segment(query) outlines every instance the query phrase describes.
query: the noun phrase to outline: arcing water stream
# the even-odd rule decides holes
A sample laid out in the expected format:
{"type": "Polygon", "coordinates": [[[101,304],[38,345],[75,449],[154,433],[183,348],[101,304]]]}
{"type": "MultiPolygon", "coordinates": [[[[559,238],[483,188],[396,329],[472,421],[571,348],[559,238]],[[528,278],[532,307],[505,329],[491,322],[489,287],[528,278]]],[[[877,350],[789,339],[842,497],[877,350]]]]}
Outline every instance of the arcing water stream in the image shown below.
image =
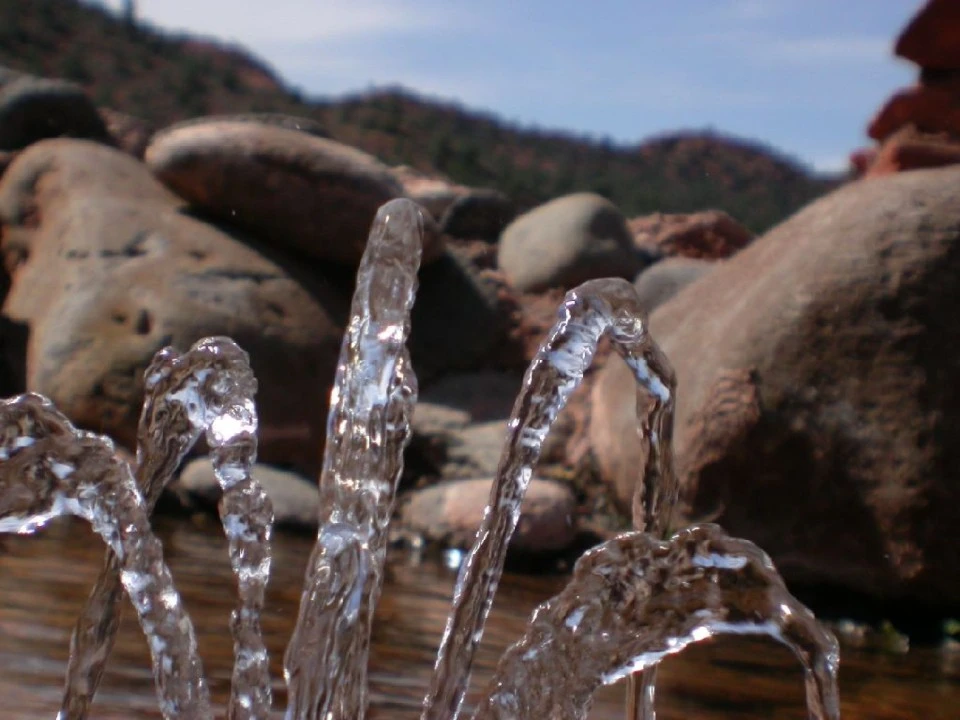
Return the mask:
{"type": "MultiPolygon", "coordinates": [[[[787,590],[766,555],[748,541],[729,538],[716,526],[692,527],[661,541],[676,492],[670,459],[673,391],[672,370],[647,332],[632,286],[623,281],[590,282],[567,294],[557,322],[531,366],[514,409],[500,468],[475,545],[462,568],[422,718],[455,719],[468,685],[473,656],[491,606],[524,492],[551,424],[588,367],[601,335],[610,336],[653,401],[653,413],[642,421],[650,452],[635,507],[637,529],[596,547],[581,558],[566,589],[535,612],[526,636],[503,656],[497,676],[475,718],[584,718],[597,687],[642,670],[640,717],[653,717],[653,667],[662,657],[717,633],[767,634],[791,647],[805,668],[809,717],[822,720],[839,718],[836,641],[787,590]]],[[[0,406],[0,532],[33,532],[54,516],[71,513],[87,519],[108,545],[108,560],[75,632],[61,718],[86,718],[114,636],[121,585],[131,599],[150,646],[158,695],[164,717],[202,720],[213,717],[194,635],[147,519],[160,491],[199,433],[205,431],[224,496],[220,506],[241,602],[233,617],[235,657],[230,718],[267,718],[271,702],[267,660],[258,626],[270,562],[271,504],[248,473],[255,456],[254,381],[244,354],[228,339],[206,339],[181,356],[165,349],[148,371],[136,477],[106,439],[76,430],[42,397],[25,394],[0,406]]],[[[417,386],[405,347],[416,283],[422,223],[417,205],[397,199],[379,210],[362,264],[331,403],[326,454],[320,482],[321,524],[305,581],[298,622],[285,657],[289,719],[346,720],[365,716],[366,670],[371,624],[382,581],[386,534],[417,386]]]]}

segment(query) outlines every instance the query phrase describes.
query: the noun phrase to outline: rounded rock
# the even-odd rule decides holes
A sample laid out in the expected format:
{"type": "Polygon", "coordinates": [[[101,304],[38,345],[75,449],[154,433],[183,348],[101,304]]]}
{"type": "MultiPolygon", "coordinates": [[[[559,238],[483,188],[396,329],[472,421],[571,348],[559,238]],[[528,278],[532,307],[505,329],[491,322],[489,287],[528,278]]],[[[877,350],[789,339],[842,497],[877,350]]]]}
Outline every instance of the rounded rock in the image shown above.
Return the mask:
{"type": "Polygon", "coordinates": [[[440,227],[442,232],[454,238],[495,242],[503,231],[516,216],[517,210],[515,204],[504,194],[495,190],[475,189],[454,199],[445,209],[440,221],[440,227]]]}
{"type": "Polygon", "coordinates": [[[571,288],[587,280],[605,277],[632,279],[641,268],[642,262],[633,244],[633,239],[623,215],[615,205],[602,197],[591,193],[578,193],[556,199],[534,209],[514,220],[503,232],[499,243],[498,262],[513,287],[523,292],[539,291],[553,287],[571,288]]]}
{"type": "MultiPolygon", "coordinates": [[[[296,473],[257,463],[252,469],[251,475],[260,485],[272,502],[275,525],[311,530],[317,528],[319,515],[319,494],[317,484],[296,473]]],[[[187,501],[196,501],[208,507],[215,507],[223,493],[208,458],[202,457],[187,463],[171,488],[174,493],[187,495],[187,501]]]]}
{"type": "Polygon", "coordinates": [[[640,306],[649,313],[668,301],[686,287],[702,277],[718,265],[718,261],[696,259],[683,257],[674,257],[661,260],[640,273],[633,283],[640,299],[640,306]]]}
{"type": "Polygon", "coordinates": [[[230,335],[249,355],[260,384],[257,399],[261,423],[260,458],[311,472],[317,470],[325,425],[325,408],[336,365],[348,303],[316,267],[304,273],[303,260],[268,251],[249,237],[231,234],[188,215],[184,202],[165,189],[141,162],[116,149],[82,140],[57,139],[39,142],[19,154],[0,181],[0,224],[3,228],[2,249],[12,281],[2,312],[11,327],[26,327],[25,345],[15,347],[8,333],[5,350],[23,368],[25,389],[45,393],[78,425],[108,434],[122,444],[134,447],[143,390],[143,373],[157,351],[169,344],[184,351],[203,336],[230,335]]]}
{"type": "MultiPolygon", "coordinates": [[[[408,530],[422,535],[428,539],[456,547],[470,547],[480,525],[493,483],[491,479],[482,478],[445,482],[409,493],[404,500],[401,512],[401,523],[408,530]]],[[[559,552],[571,546],[575,539],[576,530],[574,520],[576,505],[575,498],[568,487],[557,482],[534,478],[530,482],[521,507],[520,519],[510,545],[513,550],[533,554],[559,552]]]]}
{"type": "Polygon", "coordinates": [[[248,231],[271,245],[296,250],[314,258],[356,267],[363,253],[373,218],[380,206],[404,193],[388,168],[370,155],[340,143],[282,127],[254,122],[226,120],[174,127],[156,134],[146,152],[146,163],[166,185],[200,211],[248,231]]]}
{"type": "MultiPolygon", "coordinates": [[[[675,454],[686,519],[709,517],[733,534],[753,540],[768,552],[788,582],[843,587],[879,598],[939,608],[960,603],[957,547],[960,543],[960,490],[955,469],[960,461],[960,425],[957,421],[960,343],[960,224],[959,167],[909,172],[848,184],[810,205],[695,282],[651,314],[650,331],[675,368],[677,379],[675,454]]],[[[641,450],[634,408],[636,381],[621,359],[612,357],[603,371],[592,400],[592,437],[606,440],[601,467],[608,483],[636,483],[641,450]]]]}
{"type": "Polygon", "coordinates": [[[109,141],[109,133],[96,107],[78,85],[66,81],[41,78],[13,73],[0,77],[0,150],[18,150],[45,138],[67,137],[86,138],[105,142],[109,141]]]}

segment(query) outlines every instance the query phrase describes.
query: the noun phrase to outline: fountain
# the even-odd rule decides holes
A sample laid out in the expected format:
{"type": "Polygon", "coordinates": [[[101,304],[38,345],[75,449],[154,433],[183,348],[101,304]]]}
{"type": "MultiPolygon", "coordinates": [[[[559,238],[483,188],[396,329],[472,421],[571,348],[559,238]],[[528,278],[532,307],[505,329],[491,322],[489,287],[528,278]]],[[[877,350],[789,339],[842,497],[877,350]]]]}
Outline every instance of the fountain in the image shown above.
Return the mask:
{"type": "MultiPolygon", "coordinates": [[[[452,720],[458,716],[469,684],[471,664],[502,573],[508,543],[518,521],[520,505],[550,427],[589,366],[599,340],[607,335],[634,372],[645,411],[639,423],[649,454],[634,502],[635,529],[590,550],[577,562],[568,587],[535,611],[525,636],[505,653],[475,718],[585,718],[597,687],[635,676],[628,700],[629,717],[654,720],[655,665],[664,657],[717,633],[764,634],[791,647],[804,669],[809,718],[839,719],[836,641],[787,590],[768,557],[751,542],[729,537],[717,525],[694,526],[669,535],[669,516],[677,494],[671,454],[674,379],[669,363],[649,335],[634,290],[623,280],[591,281],[568,293],[556,323],[531,364],[514,407],[497,477],[473,548],[462,565],[422,716],[426,720],[452,720]]],[[[235,657],[228,718],[268,718],[272,702],[267,654],[260,634],[260,614],[270,567],[271,505],[249,471],[256,457],[255,382],[244,352],[227,338],[206,338],[183,354],[163,349],[147,371],[135,471],[117,457],[109,439],[78,430],[43,397],[31,393],[0,402],[0,532],[33,533],[55,516],[73,514],[88,520],[107,545],[106,562],[74,630],[60,719],[86,718],[115,637],[122,594],[130,597],[149,644],[159,704],[165,718],[212,719],[209,695],[193,630],[149,523],[150,512],[180,461],[203,432],[223,495],[219,510],[238,587],[238,605],[231,618],[235,657]]],[[[378,212],[360,270],[331,400],[325,458],[320,478],[321,522],[306,574],[297,623],[284,658],[289,720],[342,720],[364,717],[368,705],[366,671],[372,621],[383,580],[386,536],[418,388],[406,347],[420,255],[423,218],[413,202],[395,199],[378,212]]]]}

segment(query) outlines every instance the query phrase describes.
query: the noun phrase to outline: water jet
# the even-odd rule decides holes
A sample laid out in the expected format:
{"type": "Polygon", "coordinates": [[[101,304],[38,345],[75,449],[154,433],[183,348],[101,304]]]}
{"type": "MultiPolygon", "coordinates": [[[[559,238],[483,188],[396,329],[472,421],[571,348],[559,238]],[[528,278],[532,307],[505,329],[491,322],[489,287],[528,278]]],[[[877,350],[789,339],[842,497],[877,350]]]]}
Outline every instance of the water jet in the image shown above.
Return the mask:
{"type": "MultiPolygon", "coordinates": [[[[693,643],[721,633],[769,635],[792,649],[804,668],[809,716],[817,720],[839,719],[836,641],[787,590],[768,557],[752,543],[729,537],[717,526],[700,525],[669,534],[669,517],[677,492],[670,449],[674,384],[672,369],[649,334],[633,288],[623,280],[590,281],[567,294],[556,323],[531,364],[514,407],[497,476],[476,542],[463,564],[422,716],[426,720],[456,719],[469,683],[471,665],[495,594],[524,493],[550,427],[591,362],[600,337],[609,336],[638,379],[638,400],[653,400],[639,425],[650,450],[635,499],[635,528],[591,550],[578,561],[568,587],[535,611],[525,636],[505,654],[476,718],[584,718],[596,687],[642,671],[632,714],[652,720],[655,663],[693,643]]],[[[235,658],[228,717],[267,718],[272,703],[270,678],[259,622],[270,565],[271,506],[249,471],[256,455],[255,382],[244,352],[227,338],[205,338],[183,354],[163,349],[147,371],[135,471],[115,456],[110,440],[75,428],[43,397],[29,393],[0,403],[0,532],[34,533],[55,515],[74,514],[89,521],[108,547],[104,568],[76,626],[60,716],[64,720],[87,718],[117,627],[118,604],[124,592],[130,597],[150,646],[159,703],[165,718],[212,718],[208,691],[191,621],[185,612],[148,519],[160,492],[192,445],[205,433],[223,495],[219,509],[240,597],[232,618],[235,658]]],[[[368,707],[366,669],[373,613],[382,585],[386,535],[418,387],[406,348],[422,239],[421,211],[410,201],[395,199],[378,212],[361,265],[331,401],[325,457],[320,479],[321,521],[304,584],[298,619],[284,662],[290,720],[361,718],[368,707]]]]}

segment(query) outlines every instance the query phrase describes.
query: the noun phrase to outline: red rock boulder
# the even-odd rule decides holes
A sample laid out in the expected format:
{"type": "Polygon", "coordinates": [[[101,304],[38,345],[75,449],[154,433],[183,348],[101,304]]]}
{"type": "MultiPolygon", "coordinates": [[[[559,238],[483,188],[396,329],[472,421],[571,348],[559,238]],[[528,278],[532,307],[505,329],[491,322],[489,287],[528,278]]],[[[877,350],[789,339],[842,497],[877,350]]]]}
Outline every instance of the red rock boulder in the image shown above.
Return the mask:
{"type": "Polygon", "coordinates": [[[0,236],[4,264],[12,282],[1,309],[3,322],[27,328],[26,348],[20,348],[24,388],[48,395],[64,413],[83,428],[106,433],[132,448],[142,402],[143,372],[156,351],[170,344],[184,351],[201,336],[230,335],[248,352],[259,383],[260,459],[311,473],[317,469],[324,433],[326,409],[348,302],[321,273],[238,234],[230,234],[190,216],[185,203],[162,186],[143,164],[119,150],[85,141],[60,139],[38,142],[19,154],[0,181],[0,236]]]}
{"type": "MultiPolygon", "coordinates": [[[[960,335],[960,167],[912,172],[844,186],[806,208],[676,295],[651,315],[651,331],[674,365],[678,379],[675,449],[687,518],[713,518],[734,535],[748,537],[769,552],[787,580],[846,588],[890,600],[908,600],[942,608],[960,604],[960,335]]],[[[619,358],[611,358],[595,391],[592,416],[604,421],[609,442],[594,447],[606,465],[623,475],[607,476],[609,483],[635,483],[638,465],[633,376],[619,358]]]]}
{"type": "Polygon", "coordinates": [[[897,55],[926,68],[960,68],[960,4],[953,0],[929,0],[903,31],[896,42],[895,51],[897,55]]]}
{"type": "Polygon", "coordinates": [[[881,145],[866,172],[864,177],[876,177],[904,171],[919,169],[941,167],[960,163],[960,143],[944,133],[923,133],[916,130],[911,124],[900,129],[892,135],[881,145]]]}
{"type": "Polygon", "coordinates": [[[637,247],[662,255],[706,259],[722,259],[730,256],[750,243],[753,238],[752,233],[723,211],[710,210],[689,214],[665,214],[661,213],[630,219],[629,224],[637,247]]]}

